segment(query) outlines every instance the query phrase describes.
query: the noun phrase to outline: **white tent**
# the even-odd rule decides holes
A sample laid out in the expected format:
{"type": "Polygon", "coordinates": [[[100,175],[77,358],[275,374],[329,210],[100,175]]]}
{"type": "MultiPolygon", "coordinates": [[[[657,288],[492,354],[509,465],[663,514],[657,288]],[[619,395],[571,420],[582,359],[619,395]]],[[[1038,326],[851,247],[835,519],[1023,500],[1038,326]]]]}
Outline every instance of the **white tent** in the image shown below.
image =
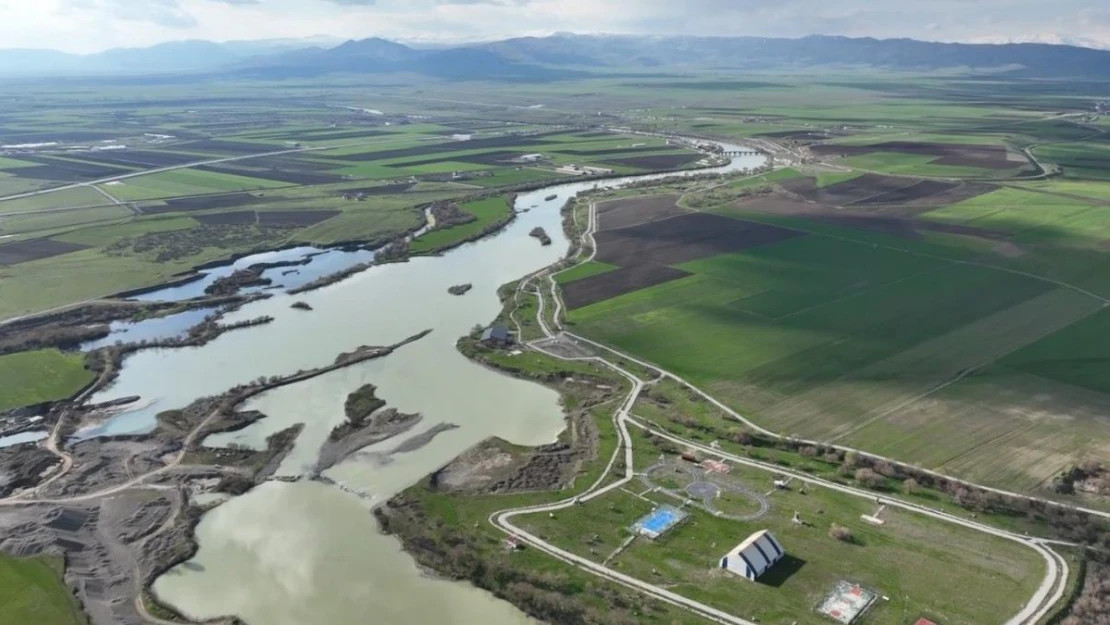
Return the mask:
{"type": "Polygon", "coordinates": [[[761,576],[785,556],[785,550],[775,537],[768,530],[764,530],[754,534],[722,558],[720,562],[721,567],[750,580],[755,580],[761,576]]]}

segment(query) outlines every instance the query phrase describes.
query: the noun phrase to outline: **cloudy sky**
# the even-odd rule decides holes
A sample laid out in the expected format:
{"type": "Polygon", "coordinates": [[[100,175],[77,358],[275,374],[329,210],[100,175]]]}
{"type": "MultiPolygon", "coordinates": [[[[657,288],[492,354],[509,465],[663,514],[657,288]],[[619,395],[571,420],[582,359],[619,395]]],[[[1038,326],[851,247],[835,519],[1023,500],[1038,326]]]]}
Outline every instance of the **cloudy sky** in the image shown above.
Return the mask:
{"type": "Polygon", "coordinates": [[[75,52],[92,52],[109,48],[143,46],[164,41],[188,39],[237,40],[331,35],[346,38],[379,36],[396,39],[449,42],[526,35],[543,35],[558,31],[624,33],[797,36],[816,33],[961,41],[1030,41],[1067,42],[1110,47],[1110,11],[1105,0],[777,0],[0,0],[0,47],[52,48],[75,52]]]}

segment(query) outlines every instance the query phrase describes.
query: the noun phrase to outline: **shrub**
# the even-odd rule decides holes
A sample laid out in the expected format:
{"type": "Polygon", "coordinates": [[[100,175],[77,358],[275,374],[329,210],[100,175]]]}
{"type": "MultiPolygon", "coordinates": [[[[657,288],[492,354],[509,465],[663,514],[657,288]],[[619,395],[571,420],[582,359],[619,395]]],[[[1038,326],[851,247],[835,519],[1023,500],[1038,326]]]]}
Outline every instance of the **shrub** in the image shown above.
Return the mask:
{"type": "Polygon", "coordinates": [[[843,542],[852,542],[853,538],[852,532],[849,528],[833,524],[830,529],[828,534],[830,538],[843,542]]]}
{"type": "Polygon", "coordinates": [[[870,489],[876,489],[880,487],[884,484],[885,480],[882,476],[871,469],[867,468],[861,468],[855,471],[854,476],[857,482],[870,489]]]}

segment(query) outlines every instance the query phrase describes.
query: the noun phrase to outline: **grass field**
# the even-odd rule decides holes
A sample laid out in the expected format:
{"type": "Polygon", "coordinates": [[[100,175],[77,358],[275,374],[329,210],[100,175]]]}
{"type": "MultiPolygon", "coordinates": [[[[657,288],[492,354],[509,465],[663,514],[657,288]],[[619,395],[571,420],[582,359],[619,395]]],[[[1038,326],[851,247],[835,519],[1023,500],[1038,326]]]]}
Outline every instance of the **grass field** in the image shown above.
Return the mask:
{"type": "Polygon", "coordinates": [[[6,625],[85,625],[87,620],[80,610],[74,597],[62,581],[62,560],[54,556],[44,556],[33,558],[13,558],[0,553],[0,621],[6,625]]]}
{"type": "Polygon", "coordinates": [[[597,261],[590,261],[576,266],[558,274],[555,278],[557,282],[561,284],[575,281],[581,279],[615,270],[617,266],[597,261]]]}
{"type": "Polygon", "coordinates": [[[84,354],[64,354],[57,350],[30,351],[0,356],[0,380],[4,380],[0,392],[0,411],[68,398],[94,379],[93,373],[84,368],[84,354]]]}
{"type": "Polygon", "coordinates": [[[18,199],[0,201],[0,214],[29,211],[47,208],[62,208],[106,205],[113,203],[109,199],[92,188],[83,186],[70,189],[66,189],[45,194],[18,199]]]}
{"type": "MultiPolygon", "coordinates": [[[[938,157],[929,155],[917,155],[892,152],[876,152],[871,154],[848,157],[839,162],[845,165],[865,170],[902,175],[913,175],[931,177],[971,178],[982,177],[1005,177],[1005,173],[994,170],[974,167],[937,164],[932,163],[938,157]]],[[[1020,164],[1015,163],[1015,172],[1020,164]]]]}
{"type": "MultiPolygon", "coordinates": [[[[762,425],[778,432],[840,442],[1008,488],[1035,490],[1061,468],[1081,457],[1110,457],[1106,424],[1094,417],[1101,402],[1046,390],[1037,410],[1017,410],[1002,397],[973,392],[981,379],[967,376],[1042,340],[1083,341],[1045,338],[1099,311],[1102,302],[1085,294],[1030,277],[903,251],[903,244],[872,233],[858,242],[829,232],[678,265],[693,275],[573,310],[568,317],[576,331],[650,360],[698,385],[762,425]]],[[[1050,342],[1043,349],[1060,355],[1057,369],[1068,366],[1067,348],[1050,342]]],[[[1100,361],[1094,356],[1071,362],[1075,370],[1100,361]]],[[[1096,365],[1088,372],[1092,380],[1102,375],[1096,365]]]]}
{"type": "Polygon", "coordinates": [[[1084,143],[1050,144],[1036,147],[1033,152],[1040,160],[1060,165],[1063,169],[1066,178],[1097,180],[1105,181],[1110,180],[1110,144],[1103,143],[1083,142],[1084,143]]]}
{"type": "MultiPolygon", "coordinates": [[[[880,601],[865,619],[875,625],[900,625],[925,614],[949,624],[974,625],[1001,623],[1016,610],[1020,598],[1031,597],[1043,574],[1043,564],[1037,554],[1022,545],[900,511],[887,511],[882,528],[861,522],[860,515],[875,513],[875,503],[813,486],[804,495],[795,490],[773,494],[771,514],[755,522],[736,522],[691,509],[692,519],[657,542],[640,539],[609,564],[618,570],[743,617],[761,622],[815,624],[826,622],[812,609],[837,581],[849,580],[876,590],[890,601],[880,601]],[[769,528],[783,544],[789,556],[755,584],[715,568],[717,559],[747,536],[769,528]],[[852,529],[854,540],[849,544],[828,537],[832,523],[852,529]],[[796,511],[810,526],[800,527],[791,522],[796,511]]],[[[626,538],[626,527],[652,509],[653,503],[631,494],[645,489],[638,481],[588,504],[559,512],[553,518],[543,515],[521,517],[518,523],[527,530],[581,556],[601,562],[626,538]]],[[[773,473],[736,466],[728,476],[761,493],[772,489],[773,473]]],[[[638,471],[657,461],[659,451],[636,429],[633,435],[638,471]]],[[[657,503],[677,503],[654,493],[645,497],[657,503]]]]}
{"type": "Polygon", "coordinates": [[[285,186],[289,184],[274,181],[222,173],[183,169],[132,178],[122,181],[118,184],[107,184],[102,187],[111,194],[123,200],[142,200],[209,193],[265,189],[285,186]]]}
{"type": "Polygon", "coordinates": [[[475,221],[444,229],[432,231],[413,241],[411,248],[414,253],[426,253],[441,249],[475,236],[500,221],[509,217],[511,210],[507,200],[501,197],[496,197],[470,202],[460,205],[462,210],[476,217],[475,221]]]}

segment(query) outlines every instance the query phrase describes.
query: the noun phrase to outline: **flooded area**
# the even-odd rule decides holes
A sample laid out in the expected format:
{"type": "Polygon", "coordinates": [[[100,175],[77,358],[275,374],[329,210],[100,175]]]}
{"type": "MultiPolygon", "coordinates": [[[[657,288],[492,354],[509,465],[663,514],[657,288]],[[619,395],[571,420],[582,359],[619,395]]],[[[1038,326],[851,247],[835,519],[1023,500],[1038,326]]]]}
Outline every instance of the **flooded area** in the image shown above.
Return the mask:
{"type": "MultiPolygon", "coordinates": [[[[264,412],[269,417],[242,431],[209,437],[204,444],[262,446],[267,435],[300,422],[306,426],[278,474],[304,475],[331,429],[343,420],[345,396],[368,382],[377,386],[377,396],[402,413],[420,413],[425,419],[407,435],[369,447],[327,472],[328,476],[363,497],[315,482],[271,482],[208,512],[197,529],[200,548],[196,557],[160,578],[153,588],[160,598],[188,615],[201,619],[234,614],[254,625],[357,624],[368,618],[412,625],[431,623],[511,625],[530,622],[518,610],[473,587],[423,577],[395,539],[381,535],[369,510],[485,438],[496,435],[516,444],[536,445],[554,441],[564,424],[557,393],[539,385],[514,379],[469,362],[454,349],[457,338],[498,316],[498,287],[558,261],[568,249],[559,211],[567,199],[596,186],[612,187],[643,178],[570,182],[519,195],[515,207],[523,211],[506,230],[443,255],[378,266],[331,286],[294,297],[279,293],[225,317],[227,323],[270,315],[274,323],[224,335],[202,347],[143,351],[128,358],[116,382],[89,400],[96,403],[133,395],[142,396],[137,408],[117,415],[84,437],[150,431],[156,414],[262,376],[279,375],[331,363],[338,353],[363,345],[390,345],[429,328],[432,334],[389,355],[258,396],[242,408],[264,412]],[[394,453],[399,444],[442,423],[458,425],[420,446],[394,453]],[[527,234],[540,226],[554,239],[545,247],[527,234]],[[461,298],[447,294],[448,287],[470,282],[474,289],[461,298]],[[309,303],[311,312],[290,309],[294,300],[309,303]]],[[[763,157],[740,157],[724,170],[759,166],[763,157]]]]}
{"type": "Polygon", "coordinates": [[[21,444],[37,442],[43,440],[48,437],[50,431],[44,430],[30,431],[12,435],[0,437],[0,448],[10,447],[21,444]]]}
{"type": "Polygon", "coordinates": [[[134,322],[118,321],[110,324],[110,335],[102,339],[86,342],[80,346],[80,351],[89,351],[113,345],[118,342],[127,343],[173,339],[186,337],[189,329],[219,312],[217,307],[191,310],[176,314],[134,322]]]}
{"type": "Polygon", "coordinates": [[[261,276],[272,281],[271,285],[264,287],[253,287],[241,290],[245,293],[292,289],[302,286],[322,277],[358,264],[373,261],[375,252],[371,250],[345,250],[337,249],[327,250],[310,246],[302,246],[288,249],[249,255],[228,264],[198,272],[203,278],[185,284],[156,290],[130,298],[141,301],[180,301],[204,296],[206,288],[219,279],[256,264],[293,263],[305,263],[269,268],[261,276]]]}

